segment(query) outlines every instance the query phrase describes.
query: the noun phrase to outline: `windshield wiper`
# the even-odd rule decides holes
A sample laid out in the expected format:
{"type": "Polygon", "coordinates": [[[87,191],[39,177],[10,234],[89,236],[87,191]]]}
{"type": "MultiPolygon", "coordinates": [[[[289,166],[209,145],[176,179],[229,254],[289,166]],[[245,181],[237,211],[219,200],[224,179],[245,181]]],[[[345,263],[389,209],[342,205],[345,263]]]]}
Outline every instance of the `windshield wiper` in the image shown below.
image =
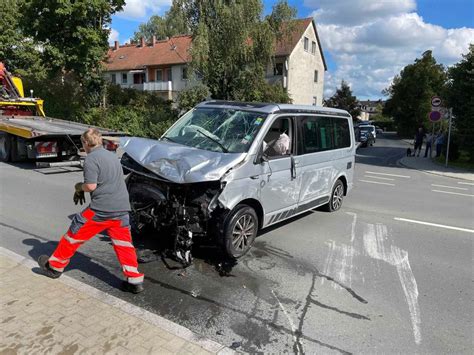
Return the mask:
{"type": "Polygon", "coordinates": [[[174,143],[178,143],[176,141],[166,136],[161,137],[161,140],[166,139],[174,143]]]}
{"type": "Polygon", "coordinates": [[[224,153],[228,153],[229,152],[228,149],[217,140],[210,136],[204,132],[198,129],[195,130],[210,140],[217,144],[221,148],[224,153]]]}

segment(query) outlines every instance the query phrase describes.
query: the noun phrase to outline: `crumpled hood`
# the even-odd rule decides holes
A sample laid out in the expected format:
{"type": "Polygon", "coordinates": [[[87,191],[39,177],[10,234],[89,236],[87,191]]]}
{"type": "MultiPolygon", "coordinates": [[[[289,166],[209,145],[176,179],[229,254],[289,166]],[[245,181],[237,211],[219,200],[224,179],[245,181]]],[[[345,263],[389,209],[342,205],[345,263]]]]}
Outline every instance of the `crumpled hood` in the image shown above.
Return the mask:
{"type": "Polygon", "coordinates": [[[218,180],[231,168],[244,159],[246,153],[221,153],[198,149],[170,142],[132,137],[122,137],[120,140],[120,147],[134,160],[141,165],[159,176],[176,183],[192,183],[218,180]]]}

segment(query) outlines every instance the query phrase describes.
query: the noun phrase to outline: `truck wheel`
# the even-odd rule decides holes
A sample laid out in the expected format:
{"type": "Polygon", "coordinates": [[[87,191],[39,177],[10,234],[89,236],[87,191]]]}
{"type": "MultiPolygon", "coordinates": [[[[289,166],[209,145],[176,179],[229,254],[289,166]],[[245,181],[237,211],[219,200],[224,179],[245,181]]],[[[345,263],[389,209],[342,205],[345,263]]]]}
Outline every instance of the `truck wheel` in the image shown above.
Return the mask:
{"type": "Polygon", "coordinates": [[[10,134],[4,132],[0,132],[0,161],[5,162],[6,162],[10,161],[11,157],[11,138],[10,134]]]}
{"type": "Polygon", "coordinates": [[[333,188],[329,202],[325,205],[324,204],[324,209],[328,212],[334,212],[340,209],[342,205],[343,201],[344,193],[344,186],[341,180],[337,180],[333,188]]]}
{"type": "Polygon", "coordinates": [[[259,223],[257,215],[254,209],[247,205],[242,204],[236,206],[229,214],[226,219],[224,230],[222,237],[223,247],[224,251],[229,257],[238,258],[246,254],[250,249],[254,241],[258,231],[258,227],[259,223]]]}

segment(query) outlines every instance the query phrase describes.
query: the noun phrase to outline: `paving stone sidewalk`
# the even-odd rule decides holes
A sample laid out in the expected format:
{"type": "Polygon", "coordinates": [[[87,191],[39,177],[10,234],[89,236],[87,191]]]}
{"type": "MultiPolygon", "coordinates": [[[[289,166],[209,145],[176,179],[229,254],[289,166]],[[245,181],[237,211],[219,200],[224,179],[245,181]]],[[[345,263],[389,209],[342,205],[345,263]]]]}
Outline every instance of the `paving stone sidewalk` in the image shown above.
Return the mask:
{"type": "Polygon", "coordinates": [[[160,317],[100,291],[64,275],[59,279],[53,280],[36,273],[33,260],[19,260],[20,256],[0,247],[0,354],[161,354],[225,354],[233,352],[215,342],[200,337],[189,330],[160,317]]]}

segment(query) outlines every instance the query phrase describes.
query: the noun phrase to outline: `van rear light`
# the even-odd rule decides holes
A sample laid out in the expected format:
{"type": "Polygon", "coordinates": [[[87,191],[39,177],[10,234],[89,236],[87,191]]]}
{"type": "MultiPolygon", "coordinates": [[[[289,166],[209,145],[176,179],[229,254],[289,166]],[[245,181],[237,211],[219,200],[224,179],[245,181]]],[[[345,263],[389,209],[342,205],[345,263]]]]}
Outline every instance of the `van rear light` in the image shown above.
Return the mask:
{"type": "Polygon", "coordinates": [[[58,146],[57,142],[53,141],[55,142],[35,142],[35,149],[38,155],[39,154],[46,154],[57,153],[58,151],[58,146]]]}

